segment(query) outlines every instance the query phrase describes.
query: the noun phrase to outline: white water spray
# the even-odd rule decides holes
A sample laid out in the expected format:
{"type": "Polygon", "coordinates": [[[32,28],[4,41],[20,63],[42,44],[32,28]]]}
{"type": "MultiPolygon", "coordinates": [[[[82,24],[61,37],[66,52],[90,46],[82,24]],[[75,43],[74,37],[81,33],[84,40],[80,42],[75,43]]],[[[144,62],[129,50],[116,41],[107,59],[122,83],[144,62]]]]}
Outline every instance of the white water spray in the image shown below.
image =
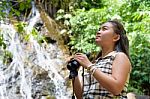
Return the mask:
{"type": "MultiPolygon", "coordinates": [[[[10,83],[11,80],[11,84],[16,84],[20,85],[19,88],[20,96],[17,97],[20,97],[22,99],[32,99],[32,71],[27,71],[25,70],[29,67],[26,65],[33,64],[31,60],[29,60],[29,55],[30,57],[31,52],[34,52],[36,56],[36,61],[35,66],[39,66],[45,70],[48,71],[48,74],[55,86],[55,95],[56,99],[66,99],[68,98],[65,93],[64,81],[63,77],[59,74],[55,66],[56,65],[55,61],[52,60],[48,53],[43,46],[39,45],[39,43],[34,38],[31,34],[30,37],[28,44],[29,42],[30,46],[30,50],[28,51],[24,49],[25,44],[21,41],[20,36],[16,31],[13,26],[14,25],[8,24],[1,24],[0,29],[1,27],[1,34],[3,34],[5,43],[7,44],[7,46],[6,50],[8,50],[12,55],[12,61],[8,67],[4,70],[5,69],[0,69],[0,99],[9,99],[14,93],[16,88],[11,92],[7,92],[7,87],[10,83]],[[17,76],[16,73],[19,73],[17,76]],[[18,76],[20,77],[15,77],[18,76]]],[[[34,13],[35,16],[34,16],[30,19],[26,28],[25,29],[26,33],[29,34],[30,34],[34,26],[40,19],[40,15],[37,9],[33,5],[34,13]]],[[[1,60],[1,62],[0,67],[4,67],[1,60]]]]}

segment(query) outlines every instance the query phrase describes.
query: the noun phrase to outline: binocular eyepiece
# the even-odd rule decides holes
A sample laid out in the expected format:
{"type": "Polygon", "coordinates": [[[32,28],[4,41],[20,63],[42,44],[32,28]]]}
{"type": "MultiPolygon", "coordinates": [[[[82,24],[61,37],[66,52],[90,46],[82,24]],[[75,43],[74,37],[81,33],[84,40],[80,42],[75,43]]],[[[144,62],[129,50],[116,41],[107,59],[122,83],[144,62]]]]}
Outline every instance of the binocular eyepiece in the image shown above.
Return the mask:
{"type": "Polygon", "coordinates": [[[80,65],[79,62],[74,59],[72,59],[72,60],[68,62],[67,66],[68,70],[70,70],[69,80],[70,79],[71,79],[77,76],[78,74],[77,68],[78,69],[80,65]]]}
{"type": "MultiPolygon", "coordinates": [[[[70,72],[69,79],[71,79],[77,76],[78,74],[78,70],[76,70],[80,67],[80,63],[74,59],[72,59],[68,62],[67,67],[67,68],[70,72]]],[[[91,55],[88,53],[86,53],[86,56],[89,57],[91,55]]]]}

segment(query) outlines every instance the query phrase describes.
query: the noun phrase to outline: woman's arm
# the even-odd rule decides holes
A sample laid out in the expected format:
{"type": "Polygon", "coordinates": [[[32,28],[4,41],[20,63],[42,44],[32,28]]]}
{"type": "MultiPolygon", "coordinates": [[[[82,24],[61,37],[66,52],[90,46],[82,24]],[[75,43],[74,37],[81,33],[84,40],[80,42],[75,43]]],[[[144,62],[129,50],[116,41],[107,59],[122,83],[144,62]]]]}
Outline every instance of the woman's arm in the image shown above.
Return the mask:
{"type": "Polygon", "coordinates": [[[97,68],[93,75],[101,85],[102,86],[112,93],[112,94],[117,95],[122,91],[128,77],[128,75],[130,71],[131,66],[130,62],[128,58],[124,53],[120,52],[119,52],[116,57],[113,63],[112,68],[112,75],[110,76],[102,72],[98,69],[97,68]]]}
{"type": "Polygon", "coordinates": [[[77,98],[78,99],[82,99],[83,87],[80,81],[80,79],[78,75],[77,77],[76,77],[73,79],[72,80],[73,88],[75,89],[73,89],[77,98]]]}

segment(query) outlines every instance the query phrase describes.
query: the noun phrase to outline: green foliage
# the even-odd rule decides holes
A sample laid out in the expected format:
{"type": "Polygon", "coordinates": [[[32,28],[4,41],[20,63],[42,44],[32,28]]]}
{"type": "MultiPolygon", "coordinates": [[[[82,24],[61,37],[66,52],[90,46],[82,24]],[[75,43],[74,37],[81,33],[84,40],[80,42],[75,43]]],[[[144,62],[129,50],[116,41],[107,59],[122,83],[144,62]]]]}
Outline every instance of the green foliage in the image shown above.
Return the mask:
{"type": "Polygon", "coordinates": [[[103,6],[102,0],[83,0],[76,2],[78,3],[78,7],[82,9],[83,8],[87,10],[91,9],[92,8],[99,8],[103,6]]]}
{"type": "Polygon", "coordinates": [[[31,0],[27,0],[21,1],[23,0],[17,0],[16,2],[18,3],[13,4],[13,2],[9,4],[12,5],[11,11],[12,15],[14,12],[14,15],[17,15],[18,17],[22,14],[25,14],[28,9],[31,9],[31,0]],[[14,5],[16,6],[13,6],[14,5]]]}
{"type": "Polygon", "coordinates": [[[23,22],[18,22],[18,24],[16,24],[16,27],[18,32],[21,36],[23,40],[28,41],[29,41],[30,37],[33,36],[33,38],[39,42],[39,44],[42,40],[45,41],[45,39],[43,35],[39,34],[37,30],[35,29],[37,28],[33,28],[31,31],[31,33],[26,33],[28,32],[24,29],[27,27],[27,24],[23,22]]]}
{"type": "Polygon", "coordinates": [[[7,65],[11,63],[13,57],[11,52],[10,52],[6,50],[4,50],[3,54],[3,58],[2,58],[3,60],[3,64],[7,65]]]}
{"type": "Polygon", "coordinates": [[[29,8],[31,8],[31,1],[33,0],[24,0],[24,2],[21,1],[23,0],[18,0],[19,3],[20,1],[19,6],[19,11],[23,11],[29,8]]]}
{"type": "Polygon", "coordinates": [[[25,1],[19,0],[11,0],[13,1],[9,0],[11,1],[3,0],[1,1],[0,2],[0,19],[3,19],[7,17],[7,18],[10,17],[15,16],[20,17],[21,13],[22,14],[28,13],[26,11],[29,9],[31,9],[31,0],[23,0],[25,1]]]}
{"type": "Polygon", "coordinates": [[[41,34],[39,34],[39,32],[34,28],[33,27],[31,34],[34,38],[36,40],[40,43],[42,42],[40,41],[45,41],[45,37],[41,34]]]}
{"type": "Polygon", "coordinates": [[[3,34],[0,34],[0,47],[1,45],[2,49],[5,49],[6,48],[6,44],[4,43],[3,34]]]}
{"type": "Polygon", "coordinates": [[[12,54],[8,51],[6,50],[7,44],[6,46],[3,36],[3,34],[0,29],[0,59],[2,60],[3,64],[9,64],[12,58],[12,54]]]}
{"type": "MultiPolygon", "coordinates": [[[[149,58],[150,54],[150,43],[149,38],[150,40],[150,34],[132,33],[132,44],[130,46],[131,49],[130,50],[132,62],[132,70],[130,84],[131,84],[130,86],[136,89],[138,89],[137,93],[138,91],[139,93],[139,91],[143,93],[146,91],[149,91],[150,85],[150,73],[149,75],[150,69],[150,62],[149,58]]],[[[134,92],[136,91],[135,89],[134,92]]]]}
{"type": "Polygon", "coordinates": [[[26,25],[26,23],[22,22],[20,22],[16,24],[17,28],[17,31],[21,34],[25,33],[25,30],[24,29],[26,25]]]}
{"type": "MultiPolygon", "coordinates": [[[[126,22],[126,27],[129,34],[130,44],[130,54],[131,58],[132,66],[131,78],[129,86],[129,91],[134,91],[132,92],[143,94],[141,93],[148,94],[147,92],[150,92],[150,74],[149,76],[150,68],[150,63],[149,59],[150,53],[150,16],[150,12],[146,9],[149,9],[150,7],[150,2],[145,0],[144,1],[136,0],[135,2],[133,1],[130,2],[130,7],[128,4],[128,7],[130,10],[125,10],[128,15],[124,13],[123,16],[125,18],[123,18],[126,22]],[[136,8],[133,8],[133,4],[134,6],[136,8]]],[[[127,5],[127,4],[124,4],[123,6],[127,5]]]]}
{"type": "Polygon", "coordinates": [[[95,36],[96,32],[98,29],[101,23],[102,23],[108,19],[110,17],[107,17],[107,11],[104,7],[104,9],[91,9],[88,11],[82,10],[78,10],[75,14],[76,16],[70,19],[71,27],[72,25],[70,36],[71,41],[70,41],[69,45],[70,45],[72,50],[77,50],[85,52],[90,52],[94,51],[95,52],[99,50],[96,46],[95,43],[95,36]]]}
{"type": "Polygon", "coordinates": [[[6,1],[0,1],[0,20],[2,20],[5,16],[6,12],[4,12],[8,6],[7,5],[6,1]]]}
{"type": "Polygon", "coordinates": [[[19,37],[22,37],[23,40],[28,41],[30,38],[31,33],[27,34],[25,28],[27,25],[26,23],[22,22],[18,22],[16,25],[17,30],[18,32],[21,36],[19,37]]]}

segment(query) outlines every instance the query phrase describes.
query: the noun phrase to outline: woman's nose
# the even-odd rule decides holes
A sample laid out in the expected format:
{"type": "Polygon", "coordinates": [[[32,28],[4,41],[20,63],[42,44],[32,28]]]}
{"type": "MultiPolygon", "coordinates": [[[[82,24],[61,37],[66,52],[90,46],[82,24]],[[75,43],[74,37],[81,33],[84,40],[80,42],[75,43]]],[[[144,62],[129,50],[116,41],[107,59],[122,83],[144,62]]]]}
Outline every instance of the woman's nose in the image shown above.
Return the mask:
{"type": "Polygon", "coordinates": [[[101,30],[98,30],[96,34],[99,35],[97,34],[101,34],[101,30]]]}

